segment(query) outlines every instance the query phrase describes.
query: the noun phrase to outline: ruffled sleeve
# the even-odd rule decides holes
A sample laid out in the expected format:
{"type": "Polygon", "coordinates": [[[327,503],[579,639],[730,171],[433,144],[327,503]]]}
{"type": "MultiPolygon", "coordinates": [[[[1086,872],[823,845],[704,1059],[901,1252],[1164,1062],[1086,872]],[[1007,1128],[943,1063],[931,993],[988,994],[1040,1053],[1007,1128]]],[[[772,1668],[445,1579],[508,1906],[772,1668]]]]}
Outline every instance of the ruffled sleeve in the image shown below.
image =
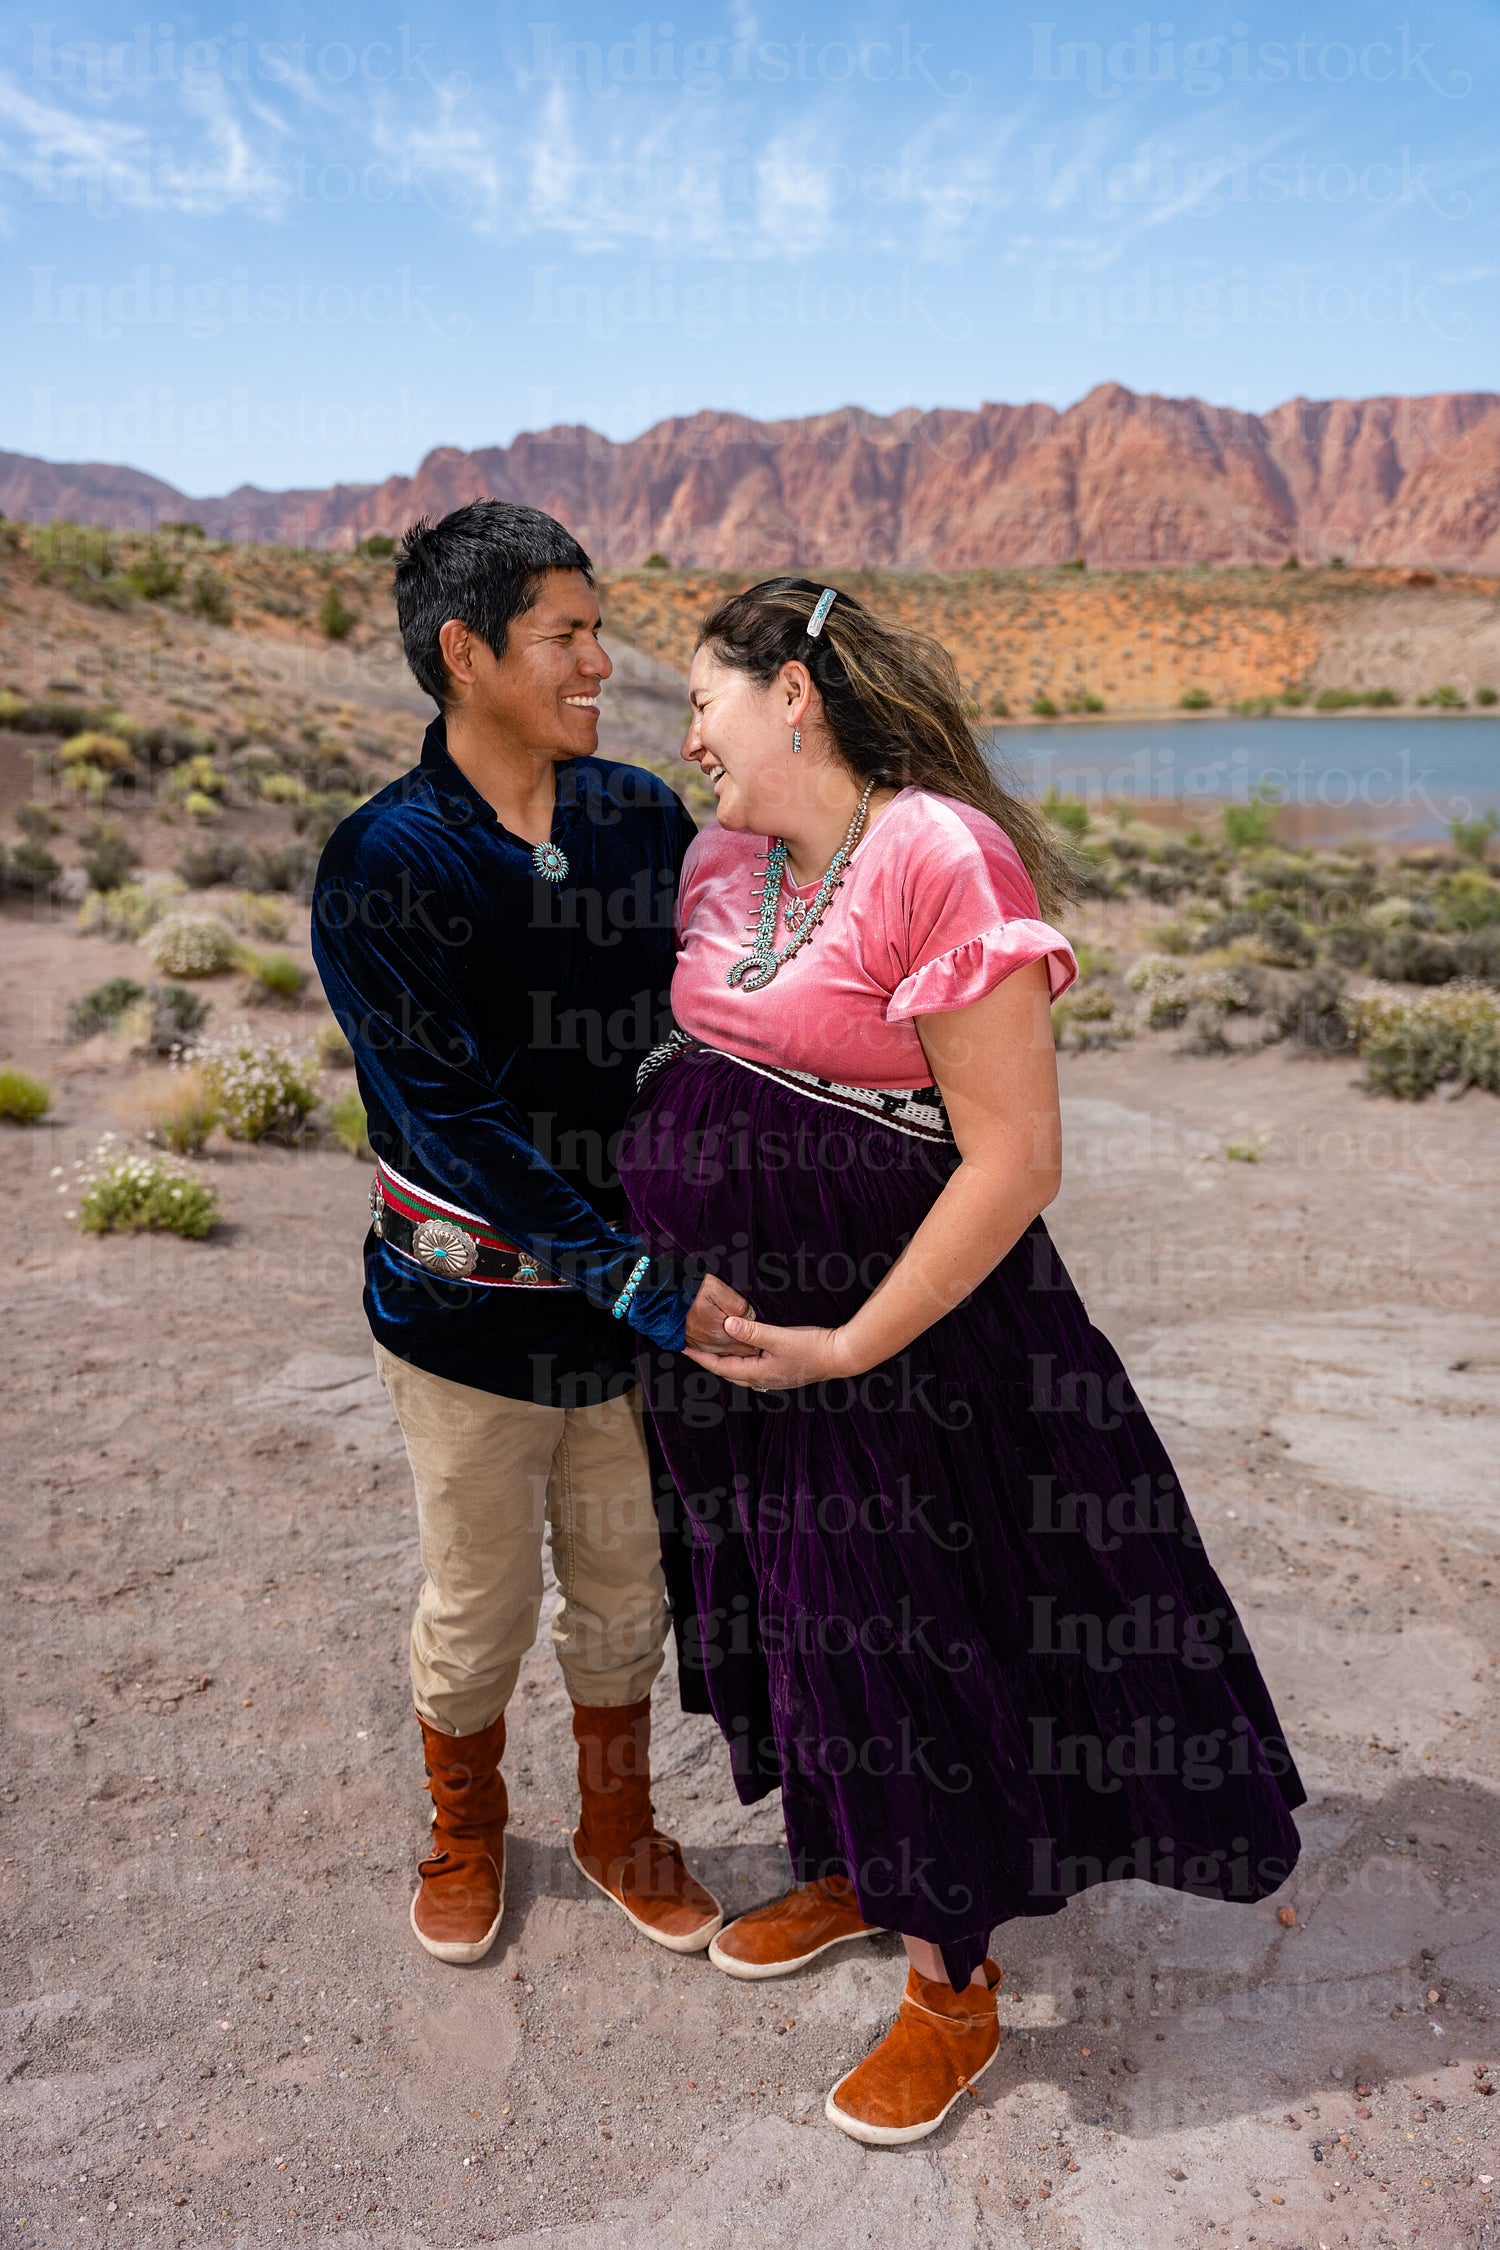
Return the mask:
{"type": "Polygon", "coordinates": [[[1054,1002],[1078,976],[1077,962],[1067,938],[1039,917],[1035,888],[1012,842],[992,820],[950,800],[936,800],[946,817],[934,820],[905,862],[903,974],[885,1008],[888,1023],[906,1023],[923,1014],[950,1012],[986,996],[1016,969],[1045,958],[1054,1002]]]}

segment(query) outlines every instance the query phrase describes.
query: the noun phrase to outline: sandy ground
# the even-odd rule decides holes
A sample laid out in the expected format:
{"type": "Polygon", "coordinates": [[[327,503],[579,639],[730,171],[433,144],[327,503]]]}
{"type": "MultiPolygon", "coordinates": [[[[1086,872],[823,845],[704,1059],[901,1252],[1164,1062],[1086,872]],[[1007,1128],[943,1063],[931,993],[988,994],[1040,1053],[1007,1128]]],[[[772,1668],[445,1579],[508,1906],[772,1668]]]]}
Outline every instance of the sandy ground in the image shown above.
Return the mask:
{"type": "MultiPolygon", "coordinates": [[[[1094,1892],[1054,1919],[999,1931],[1005,2046],[979,2100],[915,2152],[862,2152],[822,2121],[823,2094],[888,2022],[903,1975],[894,1938],[796,1980],[747,1988],[641,1942],[571,1869],[568,1707],[546,1642],[530,1656],[512,1712],[513,1825],[503,1937],[478,1968],[444,1968],[417,1949],[405,1921],[425,1802],[403,1648],[417,1573],[404,1455],[371,1368],[357,1289],[366,1171],[334,1152],[219,1149],[202,1161],[221,1188],[226,1222],[210,1242],[78,1238],[65,1222],[67,1169],[109,1122],[119,1063],[57,1042],[62,1001],[141,958],[10,908],[0,925],[6,972],[0,1047],[58,1086],[55,1116],[32,1133],[0,1128],[11,1271],[4,1423],[9,1600],[0,1825],[4,1983],[0,2017],[1,2226],[15,2243],[461,2250],[496,2239],[568,2250],[768,2244],[1300,2250],[1498,2243],[1496,2104],[1476,2090],[1475,2066],[1496,2060],[1491,1992],[1500,1968],[1495,1466],[1500,1387],[1499,1110],[1483,1095],[1407,1109],[1361,1096],[1349,1066],[1265,1051],[1228,1061],[1184,1060],[1159,1044],[1065,1060],[1069,1180],[1052,1217],[1061,1250],[1159,1415],[1220,1568],[1248,1620],[1311,1791],[1289,1930],[1274,1909],[1219,1907],[1129,1883],[1094,1892]],[[1259,1164],[1226,1161],[1226,1140],[1261,1134],[1259,1164]]],[[[679,1714],[665,1679],[657,1695],[658,1810],[732,1908],[774,1894],[785,1868],[775,1803],[740,1810],[712,1727],[679,1714]]]]}

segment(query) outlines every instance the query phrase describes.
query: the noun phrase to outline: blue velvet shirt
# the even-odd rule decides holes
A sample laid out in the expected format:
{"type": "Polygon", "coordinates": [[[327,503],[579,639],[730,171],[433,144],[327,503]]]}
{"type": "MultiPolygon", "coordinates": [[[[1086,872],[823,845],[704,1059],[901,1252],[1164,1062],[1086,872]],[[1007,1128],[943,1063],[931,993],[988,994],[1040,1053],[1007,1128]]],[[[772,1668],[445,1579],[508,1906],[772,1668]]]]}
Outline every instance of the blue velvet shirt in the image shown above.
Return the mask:
{"type": "Polygon", "coordinates": [[[421,1369],[493,1393],[549,1405],[586,1405],[622,1387],[633,1365],[634,1330],[666,1350],[682,1346],[691,1279],[653,1263],[637,1286],[625,1319],[610,1314],[643,1249],[630,1230],[614,1164],[615,1139],[634,1094],[637,1065],[668,1027],[676,880],[695,826],[677,796],[646,770],[593,757],[559,764],[552,835],[570,870],[559,884],[538,875],[529,843],[509,833],[449,755],[441,717],[428,728],[419,765],[346,818],[327,843],[318,872],[312,919],[313,951],[331,1008],[352,1044],[372,1149],[418,1190],[472,1213],[566,1287],[487,1286],[432,1275],[372,1230],[365,1240],[365,1306],[376,1340],[421,1369]]]}

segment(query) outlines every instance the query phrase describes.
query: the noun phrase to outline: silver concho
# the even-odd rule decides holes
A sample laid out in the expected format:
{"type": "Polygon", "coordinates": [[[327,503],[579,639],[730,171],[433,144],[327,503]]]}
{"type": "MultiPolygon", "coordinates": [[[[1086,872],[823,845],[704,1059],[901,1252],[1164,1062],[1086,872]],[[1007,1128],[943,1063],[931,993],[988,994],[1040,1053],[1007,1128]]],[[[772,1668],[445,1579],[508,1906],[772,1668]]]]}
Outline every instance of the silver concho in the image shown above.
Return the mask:
{"type": "Polygon", "coordinates": [[[369,1203],[372,1231],[378,1240],[383,1239],[385,1200],[382,1180],[377,1173],[369,1191],[369,1203]]]}
{"type": "Polygon", "coordinates": [[[415,1230],[412,1237],[413,1252],[421,1264],[429,1271],[459,1280],[467,1278],[477,1266],[479,1247],[477,1240],[460,1228],[447,1221],[433,1218],[423,1221],[415,1230]]]}

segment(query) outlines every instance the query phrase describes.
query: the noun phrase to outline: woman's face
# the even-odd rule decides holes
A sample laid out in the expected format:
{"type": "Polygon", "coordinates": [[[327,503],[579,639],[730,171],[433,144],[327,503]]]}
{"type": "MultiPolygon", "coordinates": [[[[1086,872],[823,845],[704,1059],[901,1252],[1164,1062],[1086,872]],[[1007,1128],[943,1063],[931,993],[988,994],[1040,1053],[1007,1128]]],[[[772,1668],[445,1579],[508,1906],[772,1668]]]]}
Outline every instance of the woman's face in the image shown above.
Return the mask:
{"type": "Polygon", "coordinates": [[[693,716],[682,750],[683,757],[697,763],[715,792],[719,824],[728,829],[779,834],[787,809],[799,800],[811,765],[805,754],[793,759],[793,726],[807,721],[806,673],[791,666],[764,688],[743,671],[720,662],[707,648],[699,647],[691,668],[689,690],[693,716]]]}

